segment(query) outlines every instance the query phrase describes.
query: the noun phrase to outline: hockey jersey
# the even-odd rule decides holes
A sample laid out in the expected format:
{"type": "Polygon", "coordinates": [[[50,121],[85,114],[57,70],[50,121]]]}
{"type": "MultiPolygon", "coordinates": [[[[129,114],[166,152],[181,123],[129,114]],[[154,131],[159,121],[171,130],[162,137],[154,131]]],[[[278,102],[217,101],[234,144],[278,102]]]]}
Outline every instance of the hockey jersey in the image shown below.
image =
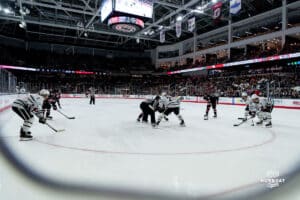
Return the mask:
{"type": "Polygon", "coordinates": [[[165,110],[167,108],[175,108],[180,107],[181,97],[176,97],[165,96],[161,97],[161,102],[160,102],[163,107],[164,105],[165,110]]]}
{"type": "Polygon", "coordinates": [[[43,102],[43,98],[41,96],[33,94],[30,94],[30,95],[26,97],[21,99],[17,99],[12,103],[12,107],[20,108],[21,109],[25,109],[29,112],[34,114],[39,117],[43,117],[42,111],[41,107],[43,102]]]}
{"type": "Polygon", "coordinates": [[[260,111],[267,112],[271,112],[273,109],[274,104],[273,104],[272,100],[271,100],[267,98],[261,97],[263,98],[259,98],[259,102],[257,103],[256,103],[251,100],[250,99],[249,107],[249,111],[260,112],[260,111]]]}
{"type": "Polygon", "coordinates": [[[143,102],[147,104],[151,109],[156,110],[157,109],[159,105],[159,101],[156,100],[151,98],[148,98],[143,101],[143,102]]]}

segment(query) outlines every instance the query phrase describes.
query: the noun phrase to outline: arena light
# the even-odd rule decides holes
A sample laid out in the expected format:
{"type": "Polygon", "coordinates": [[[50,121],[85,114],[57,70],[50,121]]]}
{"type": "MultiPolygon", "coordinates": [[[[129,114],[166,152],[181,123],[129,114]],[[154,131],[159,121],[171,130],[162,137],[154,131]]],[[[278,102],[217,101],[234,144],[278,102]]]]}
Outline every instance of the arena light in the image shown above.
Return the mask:
{"type": "Polygon", "coordinates": [[[20,8],[19,13],[23,16],[25,16],[29,14],[30,12],[30,10],[28,8],[24,7],[22,8],[20,8]]]}
{"type": "Polygon", "coordinates": [[[11,14],[13,12],[8,8],[4,8],[3,11],[5,14],[11,14]]]}
{"type": "Polygon", "coordinates": [[[27,26],[25,21],[21,21],[19,25],[20,28],[25,29],[26,27],[27,26]]]}
{"type": "Polygon", "coordinates": [[[203,14],[204,12],[204,10],[202,9],[195,9],[190,12],[194,13],[203,14]]]}
{"type": "Polygon", "coordinates": [[[24,67],[12,66],[4,65],[0,65],[0,69],[13,69],[17,70],[32,71],[37,71],[37,69],[35,68],[24,67]]]}
{"type": "Polygon", "coordinates": [[[176,21],[182,21],[183,20],[183,16],[182,15],[178,15],[180,16],[177,16],[176,21]]]}

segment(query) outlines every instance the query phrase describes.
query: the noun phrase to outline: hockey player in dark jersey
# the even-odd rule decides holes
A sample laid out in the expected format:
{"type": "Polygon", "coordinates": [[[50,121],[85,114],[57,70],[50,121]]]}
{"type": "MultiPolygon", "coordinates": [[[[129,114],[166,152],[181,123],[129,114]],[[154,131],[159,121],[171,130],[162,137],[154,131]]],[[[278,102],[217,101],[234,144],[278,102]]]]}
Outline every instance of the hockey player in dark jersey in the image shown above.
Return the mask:
{"type": "Polygon", "coordinates": [[[54,90],[53,93],[53,97],[59,108],[61,109],[60,99],[61,97],[61,92],[60,94],[59,90],[54,90]]]}
{"type": "Polygon", "coordinates": [[[204,120],[208,120],[208,114],[210,110],[210,106],[211,108],[212,106],[214,113],[213,117],[215,118],[217,117],[217,113],[216,104],[218,104],[219,98],[217,94],[215,93],[214,93],[210,95],[205,95],[204,98],[207,102],[207,105],[206,112],[204,116],[204,120]]]}
{"type": "Polygon", "coordinates": [[[138,117],[137,121],[141,121],[140,120],[142,117],[142,122],[148,122],[148,115],[150,115],[151,119],[151,123],[154,128],[156,124],[155,116],[155,112],[157,109],[160,97],[158,96],[157,96],[153,99],[147,99],[143,101],[140,105],[142,112],[138,117]]]}
{"type": "Polygon", "coordinates": [[[38,117],[40,123],[46,123],[46,117],[45,119],[43,115],[43,111],[41,108],[42,102],[43,100],[48,98],[49,94],[48,90],[42,89],[39,93],[39,95],[31,94],[28,97],[17,99],[13,102],[12,106],[12,110],[24,120],[23,125],[20,130],[20,140],[28,140],[32,139],[32,135],[31,134],[30,129],[33,123],[34,117],[34,115],[38,117]]]}
{"type": "Polygon", "coordinates": [[[56,107],[57,100],[55,94],[56,93],[51,92],[48,98],[45,98],[42,105],[42,110],[43,108],[46,119],[54,119],[52,118],[54,117],[50,116],[51,108],[52,106],[53,110],[57,110],[57,105],[56,107]]]}

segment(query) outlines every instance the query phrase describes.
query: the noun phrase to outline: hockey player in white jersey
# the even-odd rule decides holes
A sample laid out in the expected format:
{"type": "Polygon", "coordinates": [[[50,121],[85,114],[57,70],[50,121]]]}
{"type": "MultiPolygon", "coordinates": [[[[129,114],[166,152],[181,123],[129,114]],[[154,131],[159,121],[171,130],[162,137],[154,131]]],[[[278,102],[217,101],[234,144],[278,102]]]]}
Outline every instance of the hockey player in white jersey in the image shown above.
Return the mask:
{"type": "Polygon", "coordinates": [[[156,123],[158,126],[161,121],[163,117],[167,116],[171,113],[173,112],[178,118],[180,120],[180,124],[181,126],[185,126],[185,123],[181,115],[180,114],[180,103],[182,99],[182,97],[173,97],[167,96],[163,94],[160,102],[159,107],[161,107],[165,108],[164,112],[162,112],[158,118],[157,122],[156,123]]]}
{"type": "Polygon", "coordinates": [[[248,96],[247,92],[242,92],[242,100],[245,104],[246,105],[245,110],[243,121],[246,121],[248,116],[251,115],[249,116],[254,117],[255,115],[255,113],[253,109],[252,112],[250,112],[249,107],[251,102],[251,98],[248,96]]]}
{"type": "Polygon", "coordinates": [[[265,127],[269,128],[272,127],[271,117],[271,113],[273,109],[273,103],[270,99],[266,98],[260,98],[255,94],[254,93],[251,97],[251,102],[249,106],[250,111],[252,110],[256,110],[256,114],[259,120],[256,124],[258,125],[262,125],[264,121],[266,122],[265,127]]]}
{"type": "Polygon", "coordinates": [[[30,94],[28,97],[17,99],[13,102],[12,106],[12,110],[21,117],[24,121],[22,126],[20,130],[20,140],[28,140],[32,139],[32,135],[31,134],[30,129],[33,123],[34,117],[34,115],[39,118],[39,122],[45,124],[46,120],[43,115],[44,112],[41,108],[43,100],[45,100],[49,95],[49,91],[44,89],[43,89],[38,93],[40,94],[30,94]]]}

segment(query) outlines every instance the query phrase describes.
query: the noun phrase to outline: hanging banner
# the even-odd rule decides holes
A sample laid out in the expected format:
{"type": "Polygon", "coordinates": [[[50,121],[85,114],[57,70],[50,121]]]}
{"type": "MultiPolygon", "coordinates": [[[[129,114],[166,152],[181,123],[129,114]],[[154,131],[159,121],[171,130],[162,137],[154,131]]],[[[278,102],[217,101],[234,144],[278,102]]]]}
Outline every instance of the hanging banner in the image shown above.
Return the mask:
{"type": "Polygon", "coordinates": [[[160,42],[163,43],[165,42],[165,32],[166,31],[162,30],[160,32],[160,42]]]}
{"type": "Polygon", "coordinates": [[[241,0],[230,0],[230,13],[233,14],[237,14],[241,9],[241,0]]]}
{"type": "Polygon", "coordinates": [[[182,30],[181,25],[182,22],[181,21],[177,21],[176,24],[176,35],[178,39],[181,35],[181,30],[182,32],[181,28],[182,30]]]}
{"type": "Polygon", "coordinates": [[[215,21],[219,21],[219,20],[221,16],[222,6],[222,2],[219,2],[215,4],[212,6],[213,14],[213,16],[212,16],[215,21]]]}
{"type": "Polygon", "coordinates": [[[193,32],[195,28],[195,17],[191,18],[188,20],[188,31],[193,32]]]}

